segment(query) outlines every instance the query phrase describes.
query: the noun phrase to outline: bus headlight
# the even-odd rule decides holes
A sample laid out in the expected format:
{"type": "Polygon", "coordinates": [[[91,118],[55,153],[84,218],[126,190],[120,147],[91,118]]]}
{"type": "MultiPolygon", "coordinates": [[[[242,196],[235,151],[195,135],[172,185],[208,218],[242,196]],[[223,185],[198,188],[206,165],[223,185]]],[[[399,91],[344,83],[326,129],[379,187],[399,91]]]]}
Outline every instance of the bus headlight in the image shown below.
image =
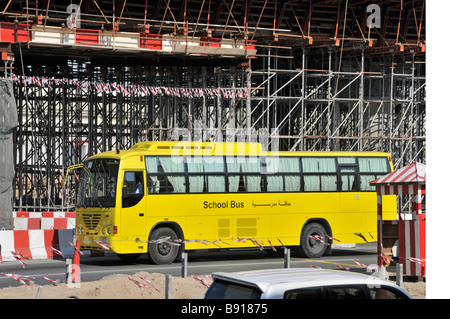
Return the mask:
{"type": "Polygon", "coordinates": [[[111,232],[111,228],[108,228],[108,233],[110,236],[111,232]]]}
{"type": "Polygon", "coordinates": [[[103,228],[102,233],[104,236],[106,234],[106,230],[107,229],[103,228]]]}

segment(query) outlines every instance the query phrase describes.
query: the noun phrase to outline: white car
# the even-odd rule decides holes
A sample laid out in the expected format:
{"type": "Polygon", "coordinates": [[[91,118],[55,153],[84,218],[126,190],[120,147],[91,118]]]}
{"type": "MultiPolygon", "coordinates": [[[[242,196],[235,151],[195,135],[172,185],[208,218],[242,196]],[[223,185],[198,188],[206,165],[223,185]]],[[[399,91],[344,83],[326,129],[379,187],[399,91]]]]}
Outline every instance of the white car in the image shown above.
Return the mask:
{"type": "Polygon", "coordinates": [[[303,268],[277,269],[249,271],[230,273],[216,273],[212,274],[213,282],[205,294],[204,299],[413,299],[403,288],[389,282],[381,280],[374,276],[345,271],[303,268]]]}

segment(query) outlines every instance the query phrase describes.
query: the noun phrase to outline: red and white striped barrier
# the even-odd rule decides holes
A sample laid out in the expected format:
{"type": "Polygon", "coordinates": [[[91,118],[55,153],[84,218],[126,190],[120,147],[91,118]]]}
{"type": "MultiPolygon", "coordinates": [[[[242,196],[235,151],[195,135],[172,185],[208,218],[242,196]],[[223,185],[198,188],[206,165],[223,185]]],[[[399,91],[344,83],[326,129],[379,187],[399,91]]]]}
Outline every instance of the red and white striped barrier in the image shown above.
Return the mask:
{"type": "Polygon", "coordinates": [[[74,229],[75,227],[75,218],[47,218],[43,217],[41,221],[41,229],[74,229]]]}
{"type": "Polygon", "coordinates": [[[13,220],[14,230],[20,230],[53,229],[71,229],[75,228],[75,220],[76,212],[42,212],[44,213],[36,212],[13,212],[13,220]]]}
{"type": "Polygon", "coordinates": [[[43,212],[42,215],[43,218],[76,218],[76,212],[43,212]]]}
{"type": "Polygon", "coordinates": [[[64,230],[13,230],[0,232],[0,242],[2,246],[2,250],[1,253],[3,261],[11,261],[18,260],[22,262],[27,259],[46,259],[57,258],[59,254],[54,251],[51,247],[53,247],[59,251],[65,256],[73,256],[74,249],[68,243],[73,241],[74,229],[66,229],[64,230]]]}
{"type": "Polygon", "coordinates": [[[13,212],[13,218],[40,218],[42,217],[42,213],[40,212],[13,212]]]}
{"type": "Polygon", "coordinates": [[[13,218],[13,223],[15,231],[16,230],[37,230],[41,229],[41,218],[34,218],[20,217],[18,218],[13,218]]]}

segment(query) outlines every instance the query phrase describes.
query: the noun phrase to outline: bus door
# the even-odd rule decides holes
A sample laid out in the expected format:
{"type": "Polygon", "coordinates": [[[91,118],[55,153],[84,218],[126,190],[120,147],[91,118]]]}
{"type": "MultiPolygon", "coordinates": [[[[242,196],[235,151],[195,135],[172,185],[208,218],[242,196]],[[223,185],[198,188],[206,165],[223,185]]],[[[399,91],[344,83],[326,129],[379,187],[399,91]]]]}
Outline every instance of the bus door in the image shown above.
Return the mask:
{"type": "Polygon", "coordinates": [[[341,196],[341,212],[352,218],[347,219],[349,222],[344,227],[344,233],[350,232],[354,233],[354,230],[361,233],[367,231],[367,225],[366,214],[360,211],[361,194],[359,188],[358,165],[347,164],[343,165],[338,165],[338,174],[341,196]]]}
{"type": "Polygon", "coordinates": [[[341,195],[341,210],[346,211],[359,211],[359,197],[357,175],[357,171],[358,167],[355,165],[338,165],[338,175],[340,187],[341,195]]]}
{"type": "Polygon", "coordinates": [[[146,201],[143,199],[145,194],[144,171],[125,171],[123,177],[122,192],[122,196],[121,221],[119,230],[122,236],[129,237],[134,240],[139,237],[143,241],[147,241],[146,233],[145,223],[146,201]]]}

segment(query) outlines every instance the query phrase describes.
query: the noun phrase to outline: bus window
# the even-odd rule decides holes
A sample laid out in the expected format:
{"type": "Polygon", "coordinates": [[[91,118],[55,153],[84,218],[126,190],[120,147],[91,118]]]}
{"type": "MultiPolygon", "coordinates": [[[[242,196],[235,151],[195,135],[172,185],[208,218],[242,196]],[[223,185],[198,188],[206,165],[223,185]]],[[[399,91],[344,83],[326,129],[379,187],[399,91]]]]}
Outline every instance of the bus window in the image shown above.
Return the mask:
{"type": "Polygon", "coordinates": [[[262,184],[261,171],[261,159],[258,157],[226,157],[226,163],[228,175],[228,192],[261,192],[263,188],[261,184],[262,184]]]}
{"type": "Polygon", "coordinates": [[[185,165],[182,157],[160,156],[146,156],[145,158],[147,175],[148,191],[149,194],[156,193],[185,193],[186,191],[185,165]]]}
{"type": "Polygon", "coordinates": [[[360,180],[360,187],[361,191],[376,191],[376,187],[375,185],[371,185],[370,182],[384,175],[374,175],[368,174],[370,175],[362,174],[361,173],[360,180]]]}
{"type": "Polygon", "coordinates": [[[204,172],[208,174],[206,180],[207,178],[207,191],[214,193],[221,192],[225,192],[225,165],[223,157],[217,157],[207,156],[203,157],[203,162],[204,172]]]}
{"type": "Polygon", "coordinates": [[[300,163],[298,157],[265,157],[265,173],[267,173],[267,192],[279,191],[296,192],[300,191],[301,184],[300,173],[300,163]],[[293,174],[286,174],[291,173],[293,174]]]}
{"type": "Polygon", "coordinates": [[[357,191],[356,175],[356,171],[357,171],[356,167],[340,167],[339,169],[340,175],[341,191],[353,191],[353,192],[357,191]]]}
{"type": "Polygon", "coordinates": [[[245,190],[247,192],[261,192],[261,178],[260,174],[261,170],[261,162],[259,157],[246,157],[244,161],[241,165],[243,175],[245,190]],[[248,174],[253,173],[255,174],[248,174]]]}
{"type": "Polygon", "coordinates": [[[79,207],[114,207],[116,198],[117,174],[118,176],[119,161],[110,159],[99,159],[87,161],[87,166],[90,172],[83,171],[80,181],[79,186],[76,205],[79,207]]]}
{"type": "Polygon", "coordinates": [[[337,191],[337,170],[335,158],[306,157],[302,157],[302,169],[304,173],[304,191],[337,191]]]}
{"type": "Polygon", "coordinates": [[[155,193],[159,193],[161,188],[161,181],[162,181],[164,185],[165,180],[161,179],[163,178],[159,176],[155,176],[147,175],[148,191],[149,194],[155,193]]]}
{"type": "Polygon", "coordinates": [[[135,205],[142,199],[144,194],[143,177],[143,172],[128,171],[124,173],[124,177],[122,191],[122,207],[130,207],[135,205]]]}
{"type": "Polygon", "coordinates": [[[158,158],[164,172],[167,176],[168,182],[166,192],[173,193],[186,193],[186,183],[184,162],[182,157],[162,156],[158,158]]]}
{"type": "Polygon", "coordinates": [[[374,180],[386,174],[391,172],[390,166],[388,161],[386,157],[373,157],[371,158],[358,158],[360,174],[360,187],[361,191],[375,191],[376,187],[370,184],[369,182],[374,180]]]}
{"type": "Polygon", "coordinates": [[[386,157],[375,157],[371,158],[358,158],[360,171],[362,173],[375,173],[373,172],[385,173],[390,172],[389,164],[386,157]]]}
{"type": "Polygon", "coordinates": [[[196,156],[198,157],[188,157],[186,158],[187,168],[189,175],[189,192],[192,193],[202,193],[204,190],[203,164],[202,157],[196,156]]]}
{"type": "Polygon", "coordinates": [[[239,176],[240,170],[240,162],[239,162],[237,157],[227,156],[226,159],[226,163],[228,175],[228,191],[232,193],[237,192],[238,192],[239,188],[240,174],[239,176]]]}

